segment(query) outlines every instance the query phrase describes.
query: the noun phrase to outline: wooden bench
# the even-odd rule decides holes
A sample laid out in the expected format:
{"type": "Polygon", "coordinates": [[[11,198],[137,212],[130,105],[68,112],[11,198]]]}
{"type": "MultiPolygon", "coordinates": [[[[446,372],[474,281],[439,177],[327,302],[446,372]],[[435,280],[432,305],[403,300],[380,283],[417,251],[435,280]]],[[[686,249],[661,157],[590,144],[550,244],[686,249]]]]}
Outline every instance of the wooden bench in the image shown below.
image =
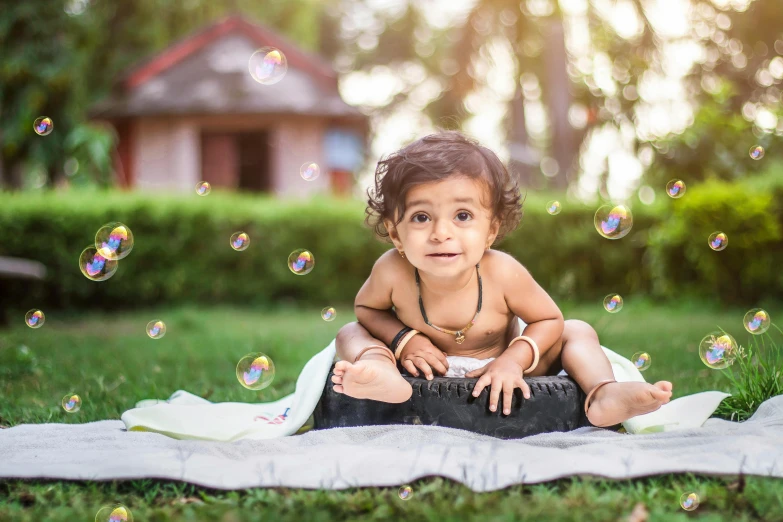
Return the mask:
{"type": "MultiPolygon", "coordinates": [[[[40,281],[45,279],[47,271],[45,265],[37,261],[19,258],[0,256],[0,279],[27,279],[36,281],[40,281]]],[[[7,326],[8,320],[4,312],[0,307],[0,326],[7,326]]]]}

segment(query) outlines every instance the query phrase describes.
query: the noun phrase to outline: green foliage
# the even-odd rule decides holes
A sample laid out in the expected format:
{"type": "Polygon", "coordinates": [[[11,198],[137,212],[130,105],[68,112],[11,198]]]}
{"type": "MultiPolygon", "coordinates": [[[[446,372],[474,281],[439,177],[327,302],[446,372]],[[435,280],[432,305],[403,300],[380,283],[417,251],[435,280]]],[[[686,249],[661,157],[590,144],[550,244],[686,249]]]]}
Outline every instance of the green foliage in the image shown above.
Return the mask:
{"type": "Polygon", "coordinates": [[[175,42],[237,11],[250,20],[267,24],[305,49],[316,51],[320,37],[318,20],[329,3],[300,0],[269,2],[238,0],[231,2],[140,0],[121,2],[110,0],[26,0],[21,2],[10,2],[0,10],[0,106],[0,187],[38,186],[38,178],[52,182],[62,176],[63,163],[82,148],[91,161],[84,163],[80,157],[78,162],[87,170],[74,181],[81,184],[92,183],[105,187],[111,180],[111,166],[106,160],[114,149],[114,139],[87,124],[89,110],[95,102],[106,96],[123,73],[175,42]],[[54,121],[54,130],[47,136],[37,136],[33,130],[33,121],[40,116],[48,116],[54,121]],[[69,15],[65,9],[76,3],[87,7],[77,14],[69,15]],[[25,177],[35,178],[31,184],[25,177]]]}
{"type": "MultiPolygon", "coordinates": [[[[720,417],[741,422],[751,417],[761,403],[771,397],[783,394],[783,344],[767,332],[759,336],[751,336],[747,348],[741,347],[739,355],[732,365],[722,371],[725,376],[733,385],[732,396],[723,400],[714,414],[720,417]]],[[[772,327],[783,335],[783,331],[773,323],[772,327]]]]}
{"type": "Polygon", "coordinates": [[[783,295],[783,274],[779,269],[783,260],[783,208],[780,203],[783,196],[783,186],[740,184],[712,180],[689,187],[685,197],[671,201],[669,214],[650,230],[648,254],[645,265],[652,277],[655,294],[670,298],[676,298],[684,293],[689,293],[723,302],[752,302],[763,298],[783,295]],[[728,235],[728,247],[722,251],[712,251],[706,243],[710,234],[720,230],[728,235]]]}
{"type": "MultiPolygon", "coordinates": [[[[6,289],[0,296],[0,309],[7,306],[124,308],[160,303],[267,303],[283,300],[352,302],[378,257],[393,245],[379,241],[364,224],[364,202],[316,198],[297,202],[216,192],[207,197],[108,192],[71,191],[36,194],[17,193],[0,196],[0,254],[37,260],[48,266],[46,282],[5,281],[6,289]],[[135,247],[112,278],[104,282],[91,282],[81,274],[76,263],[82,250],[91,244],[100,225],[114,221],[124,222],[135,233],[135,247]],[[287,267],[288,254],[300,247],[312,251],[317,262],[312,273],[304,276],[293,274],[287,267]],[[228,244],[231,233],[242,230],[250,234],[250,247],[244,252],[233,251],[228,244]]],[[[594,207],[564,201],[561,213],[553,217],[545,212],[545,200],[540,193],[527,197],[522,225],[493,248],[507,252],[520,261],[553,297],[595,301],[612,292],[680,299],[686,294],[704,296],[722,303],[749,304],[783,295],[783,276],[777,268],[783,263],[783,214],[779,192],[761,191],[735,184],[712,182],[689,188],[686,197],[649,207],[635,206],[632,232],[620,240],[608,240],[597,234],[593,223],[594,207]],[[729,245],[723,252],[713,252],[707,245],[707,236],[716,229],[728,233],[729,245]]]]}
{"type": "MultiPolygon", "coordinates": [[[[681,134],[671,136],[655,143],[658,153],[645,175],[645,182],[655,186],[664,186],[672,178],[682,179],[688,185],[715,178],[727,181],[738,181],[763,175],[772,160],[782,161],[783,137],[775,134],[761,134],[760,139],[754,136],[754,124],[742,115],[743,98],[736,93],[728,81],[720,81],[714,94],[708,94],[696,113],[693,124],[681,134]],[[749,154],[750,148],[757,145],[764,147],[766,152],[764,161],[752,160],[749,154]]],[[[783,116],[779,111],[778,117],[783,116]]]]}

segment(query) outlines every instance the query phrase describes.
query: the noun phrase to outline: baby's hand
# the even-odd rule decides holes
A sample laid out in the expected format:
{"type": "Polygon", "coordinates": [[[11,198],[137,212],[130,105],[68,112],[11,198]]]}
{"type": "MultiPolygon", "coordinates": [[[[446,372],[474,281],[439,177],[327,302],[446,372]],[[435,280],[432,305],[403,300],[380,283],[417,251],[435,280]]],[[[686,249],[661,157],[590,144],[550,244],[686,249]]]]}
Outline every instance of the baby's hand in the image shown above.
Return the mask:
{"type": "Polygon", "coordinates": [[[445,354],[432,343],[430,339],[423,334],[419,333],[410,338],[405,345],[400,355],[400,360],[402,365],[412,376],[419,376],[419,368],[429,381],[433,378],[433,369],[441,375],[447,373],[449,365],[445,354]]]}
{"type": "Polygon", "coordinates": [[[491,385],[490,398],[490,410],[494,412],[497,407],[499,396],[502,390],[504,398],[504,414],[509,415],[514,389],[518,386],[522,391],[523,395],[526,399],[530,399],[530,389],[523,377],[523,368],[513,360],[500,356],[490,363],[479,369],[465,374],[469,378],[481,376],[474,387],[473,396],[477,397],[487,385],[491,385]]]}

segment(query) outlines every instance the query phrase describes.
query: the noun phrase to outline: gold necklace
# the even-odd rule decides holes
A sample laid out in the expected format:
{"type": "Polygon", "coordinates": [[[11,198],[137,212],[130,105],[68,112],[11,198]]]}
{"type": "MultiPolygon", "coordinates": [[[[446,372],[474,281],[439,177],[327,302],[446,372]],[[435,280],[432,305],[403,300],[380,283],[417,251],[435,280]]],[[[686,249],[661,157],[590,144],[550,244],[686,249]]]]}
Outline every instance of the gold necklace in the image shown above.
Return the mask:
{"type": "Polygon", "coordinates": [[[429,322],[424,307],[420,289],[420,280],[417,267],[415,270],[415,276],[419,298],[420,311],[426,324],[442,332],[455,335],[455,340],[458,344],[462,344],[465,339],[464,333],[473,326],[480,312],[482,304],[482,282],[479,270],[479,264],[477,263],[476,267],[479,286],[478,304],[476,313],[468,325],[462,329],[457,331],[454,331],[441,328],[429,322]]]}

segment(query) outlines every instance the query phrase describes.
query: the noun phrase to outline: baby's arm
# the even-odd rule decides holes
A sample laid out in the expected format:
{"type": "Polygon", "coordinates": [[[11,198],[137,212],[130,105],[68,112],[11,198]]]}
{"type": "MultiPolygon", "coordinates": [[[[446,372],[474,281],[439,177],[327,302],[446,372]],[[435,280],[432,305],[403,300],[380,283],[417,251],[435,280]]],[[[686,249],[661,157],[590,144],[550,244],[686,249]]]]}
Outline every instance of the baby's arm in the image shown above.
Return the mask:
{"type": "Polygon", "coordinates": [[[370,275],[357,294],[354,305],[354,311],[358,322],[371,334],[377,339],[383,341],[388,347],[394,338],[406,325],[400,321],[392,310],[392,286],[395,279],[396,270],[394,264],[394,259],[390,256],[398,251],[391,249],[380,257],[374,265],[370,275]]]}
{"type": "MultiPolygon", "coordinates": [[[[504,297],[507,305],[513,313],[527,324],[523,334],[533,339],[538,346],[541,357],[561,338],[564,328],[564,319],[562,313],[553,300],[537,283],[523,265],[511,256],[506,254],[501,257],[499,264],[500,277],[504,284],[504,297]]],[[[524,370],[529,368],[533,360],[533,351],[526,341],[519,340],[507,348],[501,355],[514,358],[524,370]]]]}

